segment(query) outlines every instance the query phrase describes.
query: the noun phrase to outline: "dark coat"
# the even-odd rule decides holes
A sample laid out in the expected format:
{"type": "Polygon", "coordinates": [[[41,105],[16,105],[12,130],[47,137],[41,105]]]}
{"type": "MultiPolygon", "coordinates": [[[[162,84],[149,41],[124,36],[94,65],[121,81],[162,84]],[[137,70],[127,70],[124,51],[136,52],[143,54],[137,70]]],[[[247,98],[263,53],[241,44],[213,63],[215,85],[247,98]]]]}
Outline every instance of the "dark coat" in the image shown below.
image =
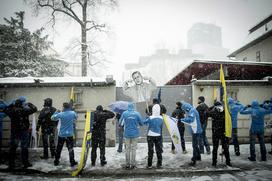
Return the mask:
{"type": "MultiPolygon", "coordinates": [[[[184,118],[185,111],[180,108],[176,108],[173,112],[171,116],[178,119],[179,120],[182,118],[184,118]]],[[[184,123],[180,121],[177,122],[178,127],[182,128],[186,128],[184,126],[184,123]]]]}
{"type": "Polygon", "coordinates": [[[225,133],[225,112],[223,108],[223,106],[213,106],[209,108],[207,114],[208,112],[208,117],[211,117],[212,119],[212,133],[219,136],[220,135],[225,133]]]}
{"type": "Polygon", "coordinates": [[[37,107],[35,106],[31,103],[26,103],[23,105],[18,105],[12,104],[5,108],[4,111],[10,118],[11,120],[11,132],[14,133],[14,132],[17,133],[23,131],[27,131],[29,128],[30,123],[29,122],[29,116],[37,111],[37,107]]]}
{"type": "Polygon", "coordinates": [[[207,118],[208,120],[207,112],[209,107],[203,102],[204,103],[200,103],[196,108],[199,114],[200,118],[200,122],[203,126],[203,124],[207,124],[207,118]]]}
{"type": "Polygon", "coordinates": [[[116,115],[112,112],[107,110],[98,110],[94,112],[94,117],[93,128],[92,132],[93,130],[93,136],[105,135],[106,131],[106,123],[107,119],[113,118],[116,115]]]}
{"type": "Polygon", "coordinates": [[[42,109],[38,118],[37,129],[36,127],[37,131],[41,126],[42,132],[49,132],[53,131],[54,128],[57,127],[58,122],[57,121],[53,121],[51,120],[51,116],[56,112],[56,108],[54,107],[47,107],[47,106],[42,109]]]}

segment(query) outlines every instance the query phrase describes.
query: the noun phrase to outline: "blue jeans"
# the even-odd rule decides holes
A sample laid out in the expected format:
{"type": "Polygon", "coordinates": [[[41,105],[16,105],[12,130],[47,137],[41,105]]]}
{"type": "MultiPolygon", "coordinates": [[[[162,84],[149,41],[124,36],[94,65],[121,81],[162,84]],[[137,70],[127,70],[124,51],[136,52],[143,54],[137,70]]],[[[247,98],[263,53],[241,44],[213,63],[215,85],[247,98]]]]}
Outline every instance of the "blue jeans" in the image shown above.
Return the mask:
{"type": "Polygon", "coordinates": [[[262,160],[266,160],[266,149],[264,141],[264,134],[263,132],[261,133],[250,133],[250,156],[252,159],[256,159],[255,149],[255,145],[256,137],[258,138],[260,146],[261,158],[262,160]]]}
{"type": "Polygon", "coordinates": [[[123,145],[123,141],[124,127],[120,126],[118,128],[118,140],[119,144],[118,149],[117,151],[120,152],[122,152],[123,145]]]}
{"type": "Polygon", "coordinates": [[[206,131],[207,123],[205,123],[201,125],[202,129],[201,139],[200,140],[200,153],[203,154],[204,154],[204,145],[205,147],[207,152],[210,152],[210,148],[207,137],[206,136],[206,131]]]}
{"type": "Polygon", "coordinates": [[[199,148],[199,144],[201,140],[200,141],[201,137],[201,134],[197,133],[196,134],[192,134],[192,142],[193,152],[193,156],[191,160],[193,161],[200,160],[201,160],[200,150],[199,148]]]}

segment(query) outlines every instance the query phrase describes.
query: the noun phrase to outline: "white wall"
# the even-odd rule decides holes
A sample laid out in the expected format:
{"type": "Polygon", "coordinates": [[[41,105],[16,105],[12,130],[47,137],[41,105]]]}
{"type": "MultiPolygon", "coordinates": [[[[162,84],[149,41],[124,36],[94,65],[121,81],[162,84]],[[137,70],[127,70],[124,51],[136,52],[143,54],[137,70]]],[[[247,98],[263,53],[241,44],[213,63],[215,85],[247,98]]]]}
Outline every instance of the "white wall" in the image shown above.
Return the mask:
{"type": "Polygon", "coordinates": [[[247,49],[241,52],[236,55],[236,60],[241,61],[243,61],[244,58],[247,57],[247,61],[256,61],[256,52],[260,50],[261,62],[272,62],[272,36],[270,37],[247,49]]]}
{"type": "MultiPolygon", "coordinates": [[[[95,110],[97,105],[103,105],[104,109],[108,109],[108,105],[116,100],[116,90],[115,86],[103,86],[99,87],[76,87],[74,88],[82,90],[82,96],[83,104],[76,108],[76,112],[78,113],[78,119],[76,123],[77,130],[76,131],[77,145],[79,146],[81,145],[84,132],[85,118],[84,118],[86,110],[95,110]]],[[[5,100],[8,101],[19,97],[20,96],[25,96],[28,102],[30,102],[37,106],[40,111],[43,107],[44,99],[48,97],[53,98],[53,106],[61,110],[63,102],[69,102],[70,96],[71,87],[23,87],[19,88],[1,88],[0,91],[6,91],[6,96],[5,100]]],[[[10,130],[10,123],[9,118],[5,118],[3,124],[3,145],[6,146],[9,144],[10,130]]],[[[115,136],[112,136],[113,134],[115,135],[115,125],[114,125],[107,128],[107,142],[115,143],[115,136]]],[[[39,112],[35,113],[37,119],[39,112]]],[[[31,122],[33,117],[30,117],[31,122]]],[[[112,125],[111,123],[106,125],[112,125]]]]}

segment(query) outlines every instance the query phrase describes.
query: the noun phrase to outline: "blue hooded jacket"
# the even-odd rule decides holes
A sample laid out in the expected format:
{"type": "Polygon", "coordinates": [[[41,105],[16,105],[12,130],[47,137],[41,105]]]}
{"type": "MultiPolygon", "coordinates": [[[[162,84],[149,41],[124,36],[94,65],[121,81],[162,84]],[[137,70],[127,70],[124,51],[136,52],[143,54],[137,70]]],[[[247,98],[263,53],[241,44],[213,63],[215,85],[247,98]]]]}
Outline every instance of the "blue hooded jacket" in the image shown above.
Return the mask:
{"type": "Polygon", "coordinates": [[[250,133],[254,134],[258,133],[263,134],[264,132],[264,117],[267,113],[268,114],[272,113],[272,110],[267,110],[263,108],[260,107],[258,102],[259,101],[256,100],[252,101],[251,108],[244,107],[246,108],[239,113],[244,114],[251,114],[252,120],[251,126],[250,129],[250,133]]]}
{"type": "Polygon", "coordinates": [[[228,101],[229,105],[229,109],[231,116],[232,124],[232,128],[236,128],[238,127],[237,124],[238,126],[237,121],[238,113],[244,109],[244,106],[236,101],[235,101],[231,98],[229,98],[228,101]]]}
{"type": "Polygon", "coordinates": [[[147,135],[150,136],[160,136],[162,133],[163,118],[160,114],[160,106],[159,104],[155,104],[152,108],[152,115],[145,120],[144,123],[148,125],[148,131],[147,135]]]}
{"type": "Polygon", "coordinates": [[[141,118],[141,117],[140,113],[134,110],[134,106],[133,103],[129,103],[128,106],[128,110],[122,113],[120,120],[121,122],[120,126],[124,126],[124,137],[127,138],[135,138],[139,137],[139,132],[138,125],[143,125],[141,118]]]}
{"type": "Polygon", "coordinates": [[[74,132],[74,122],[75,122],[77,118],[77,114],[69,109],[66,109],[62,112],[56,112],[52,115],[51,119],[54,121],[56,121],[60,120],[60,124],[61,124],[60,128],[59,137],[69,137],[73,136],[74,132]]]}
{"type": "Polygon", "coordinates": [[[190,124],[191,132],[191,134],[202,133],[202,130],[200,120],[199,114],[198,112],[193,106],[186,102],[182,101],[181,102],[182,106],[181,108],[186,111],[186,117],[181,119],[180,120],[180,121],[190,124]]]}

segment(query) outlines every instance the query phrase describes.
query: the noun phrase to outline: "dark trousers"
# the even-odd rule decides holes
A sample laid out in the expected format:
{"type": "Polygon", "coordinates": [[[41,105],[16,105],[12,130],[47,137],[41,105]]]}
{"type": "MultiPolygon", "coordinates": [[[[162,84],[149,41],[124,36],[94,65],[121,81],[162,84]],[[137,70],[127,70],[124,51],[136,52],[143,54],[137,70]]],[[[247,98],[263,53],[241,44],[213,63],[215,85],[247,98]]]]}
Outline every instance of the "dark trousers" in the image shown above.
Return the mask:
{"type": "Polygon", "coordinates": [[[58,137],[58,141],[56,153],[55,157],[55,161],[57,161],[58,162],[61,156],[62,149],[65,142],[66,142],[66,146],[68,150],[69,154],[69,158],[70,162],[71,165],[75,163],[74,157],[73,142],[73,138],[72,136],[70,137],[58,137]]]}
{"type": "Polygon", "coordinates": [[[28,151],[29,137],[29,133],[26,129],[26,131],[21,131],[14,133],[13,131],[11,134],[10,144],[9,155],[9,166],[14,168],[15,164],[16,150],[20,141],[21,145],[21,153],[22,161],[23,165],[28,165],[29,161],[28,160],[28,151]]]}
{"type": "Polygon", "coordinates": [[[43,153],[44,157],[48,157],[48,145],[49,145],[51,154],[51,157],[54,157],[55,155],[56,150],[55,145],[55,132],[44,132],[43,134],[42,132],[43,148],[43,153]],[[49,144],[48,143],[49,140],[49,144]]]}
{"type": "Polygon", "coordinates": [[[234,146],[234,149],[235,153],[239,153],[240,152],[239,149],[238,135],[238,131],[237,128],[232,128],[232,142],[234,146]]]}
{"type": "Polygon", "coordinates": [[[152,166],[152,163],[154,151],[154,145],[155,147],[157,158],[157,166],[161,166],[162,164],[162,157],[161,136],[147,136],[148,150],[148,166],[152,166]]]}
{"type": "Polygon", "coordinates": [[[219,144],[219,140],[221,140],[221,142],[224,154],[226,159],[226,163],[230,163],[229,145],[229,139],[226,137],[225,137],[224,133],[220,133],[218,134],[213,134],[212,136],[213,146],[212,157],[213,163],[217,164],[217,156],[219,144]]]}
{"type": "Polygon", "coordinates": [[[100,160],[102,164],[105,160],[106,162],[105,153],[105,147],[106,139],[105,134],[102,135],[93,135],[92,140],[92,144],[91,159],[92,163],[95,163],[96,162],[97,154],[97,149],[99,146],[100,152],[100,160]]]}
{"type": "Polygon", "coordinates": [[[201,134],[197,133],[196,134],[192,134],[192,142],[193,152],[193,156],[191,160],[194,161],[201,160],[201,158],[199,144],[201,140],[200,141],[201,137],[201,134]]]}
{"type": "Polygon", "coordinates": [[[205,147],[207,152],[210,152],[210,148],[207,137],[206,136],[206,131],[207,123],[205,123],[201,125],[202,129],[201,139],[200,144],[200,153],[204,154],[204,145],[205,147]]]}
{"type": "Polygon", "coordinates": [[[250,133],[250,156],[252,159],[256,159],[255,149],[255,145],[256,137],[258,138],[260,146],[261,158],[262,160],[266,160],[266,149],[264,141],[264,133],[250,133]]]}
{"type": "MultiPolygon", "coordinates": [[[[185,141],[184,137],[185,127],[183,126],[178,126],[180,137],[182,150],[185,151],[186,149],[185,145],[185,141]]],[[[175,147],[172,141],[172,150],[175,150],[175,147]]]]}
{"type": "Polygon", "coordinates": [[[119,144],[117,152],[118,150],[118,152],[122,152],[123,145],[123,141],[124,127],[123,126],[119,126],[118,129],[118,138],[119,144]]]}

